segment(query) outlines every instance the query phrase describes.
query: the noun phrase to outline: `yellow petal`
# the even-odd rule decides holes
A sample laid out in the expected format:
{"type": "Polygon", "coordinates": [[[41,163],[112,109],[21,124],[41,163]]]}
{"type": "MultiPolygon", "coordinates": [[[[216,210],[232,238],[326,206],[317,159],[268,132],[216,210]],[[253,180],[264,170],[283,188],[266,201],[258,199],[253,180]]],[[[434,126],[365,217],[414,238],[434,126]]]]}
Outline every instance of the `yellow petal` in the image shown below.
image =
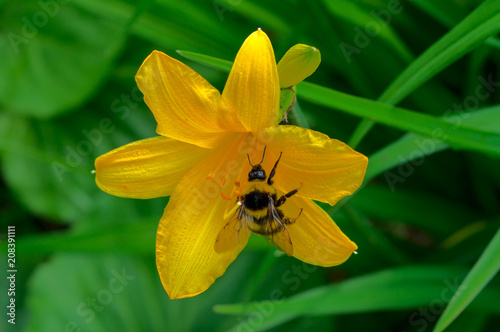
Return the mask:
{"type": "Polygon", "coordinates": [[[288,231],[292,240],[293,248],[293,256],[307,263],[326,267],[338,265],[346,261],[350,256],[357,249],[357,245],[348,238],[333,221],[328,214],[311,200],[293,195],[280,208],[284,213],[286,217],[293,218],[297,217],[303,208],[302,212],[295,223],[287,226],[288,231]]]}
{"type": "Polygon", "coordinates": [[[181,180],[171,197],[158,228],[156,242],[156,263],[162,283],[171,299],[189,297],[194,296],[206,290],[226,269],[244,247],[244,243],[240,242],[233,249],[220,253],[215,252],[214,247],[217,236],[227,221],[224,221],[224,214],[236,205],[236,199],[228,200],[234,188],[234,179],[240,173],[242,164],[246,156],[237,150],[246,134],[240,134],[237,138],[231,140],[226,144],[213,151],[190,170],[181,180]]]}
{"type": "Polygon", "coordinates": [[[210,150],[190,144],[159,136],[134,142],[111,151],[97,158],[95,162],[96,172],[96,182],[100,189],[115,196],[144,199],[170,195],[182,176],[197,162],[203,158],[210,150]]]}
{"type": "Polygon", "coordinates": [[[212,147],[216,146],[225,139],[227,134],[226,130],[228,121],[232,118],[228,115],[229,111],[221,101],[220,93],[201,76],[184,64],[158,51],[153,51],[145,60],[135,76],[139,89],[143,92],[145,101],[152,112],[157,122],[157,130],[158,134],[203,147],[212,147]]]}
{"type": "Polygon", "coordinates": [[[367,157],[353,150],[346,144],[315,131],[294,126],[288,125],[269,128],[261,132],[260,136],[265,137],[267,141],[260,144],[267,144],[266,157],[276,161],[281,151],[283,153],[274,178],[276,188],[285,192],[298,189],[298,195],[333,205],[342,198],[351,194],[358,189],[362,182],[365,174],[368,161],[367,157]]]}
{"type": "Polygon", "coordinates": [[[281,88],[285,88],[296,85],[316,71],[321,61],[321,56],[319,50],[314,47],[302,44],[297,44],[288,50],[287,52],[280,61],[277,66],[279,75],[280,85],[281,88]]]}
{"type": "Polygon", "coordinates": [[[274,52],[271,44],[267,36],[263,31],[259,29],[248,37],[238,52],[222,95],[228,106],[236,112],[247,131],[256,131],[271,126],[277,125],[279,121],[279,102],[280,94],[279,81],[274,52]]]}

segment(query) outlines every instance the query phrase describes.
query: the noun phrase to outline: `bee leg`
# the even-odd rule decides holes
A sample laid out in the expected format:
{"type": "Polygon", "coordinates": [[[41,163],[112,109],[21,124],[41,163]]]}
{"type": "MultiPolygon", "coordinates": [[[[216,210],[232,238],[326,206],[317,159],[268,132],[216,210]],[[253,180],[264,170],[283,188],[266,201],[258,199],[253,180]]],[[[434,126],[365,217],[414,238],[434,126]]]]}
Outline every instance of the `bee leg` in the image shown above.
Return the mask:
{"type": "Polygon", "coordinates": [[[273,183],[272,178],[274,177],[276,170],[278,164],[281,158],[282,154],[282,152],[280,152],[280,155],[271,172],[269,176],[267,181],[268,185],[272,185],[273,183]]]}
{"type": "Polygon", "coordinates": [[[288,225],[291,224],[295,223],[300,216],[303,210],[302,207],[297,217],[293,218],[285,218],[283,219],[284,223],[288,225]]]}
{"type": "Polygon", "coordinates": [[[275,202],[275,206],[278,207],[285,203],[286,199],[297,193],[297,189],[295,189],[286,194],[282,196],[275,202]]]}

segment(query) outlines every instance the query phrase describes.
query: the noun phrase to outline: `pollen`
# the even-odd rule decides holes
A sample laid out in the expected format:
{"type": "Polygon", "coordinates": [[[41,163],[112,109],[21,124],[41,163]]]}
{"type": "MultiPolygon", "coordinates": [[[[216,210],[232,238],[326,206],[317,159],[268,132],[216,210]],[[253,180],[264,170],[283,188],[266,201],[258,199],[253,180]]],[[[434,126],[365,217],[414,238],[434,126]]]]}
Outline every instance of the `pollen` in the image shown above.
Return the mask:
{"type": "Polygon", "coordinates": [[[221,180],[220,180],[223,187],[226,183],[226,179],[225,178],[221,178],[221,180]]]}
{"type": "Polygon", "coordinates": [[[212,172],[210,172],[206,177],[206,179],[212,180],[214,176],[212,172]]]}
{"type": "Polygon", "coordinates": [[[226,195],[222,192],[221,191],[221,196],[223,199],[231,201],[232,199],[226,195]]]}
{"type": "Polygon", "coordinates": [[[244,186],[242,187],[238,187],[238,189],[234,190],[233,193],[234,196],[241,196],[242,192],[243,192],[244,186]]]}

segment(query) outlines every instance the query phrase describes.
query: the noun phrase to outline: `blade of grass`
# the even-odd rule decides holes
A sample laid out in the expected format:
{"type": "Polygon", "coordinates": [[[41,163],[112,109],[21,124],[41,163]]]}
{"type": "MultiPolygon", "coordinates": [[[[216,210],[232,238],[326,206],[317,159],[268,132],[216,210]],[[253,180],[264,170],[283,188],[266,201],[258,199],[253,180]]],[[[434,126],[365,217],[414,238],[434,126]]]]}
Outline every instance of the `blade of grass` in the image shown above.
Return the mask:
{"type": "Polygon", "coordinates": [[[378,100],[395,105],[422,84],[455,61],[475,48],[487,39],[500,31],[500,2],[496,0],[487,0],[478,7],[452,30],[430,47],[403,72],[394,81],[384,92],[378,100]]]}
{"type": "MultiPolygon", "coordinates": [[[[398,140],[390,144],[369,156],[369,162],[363,183],[360,189],[377,176],[395,167],[430,155],[448,148],[447,144],[437,139],[411,133],[408,133],[398,140]]],[[[462,115],[455,115],[450,117],[450,121],[472,128],[489,132],[500,134],[500,127],[497,125],[500,121],[500,106],[493,106],[462,115]]],[[[343,197],[335,206],[331,208],[330,213],[333,214],[352,198],[354,195],[343,197]]],[[[392,179],[385,177],[388,182],[392,179]]],[[[389,178],[392,175],[388,174],[389,178]]]]}
{"type": "Polygon", "coordinates": [[[154,252],[154,243],[157,221],[152,222],[147,220],[146,221],[132,224],[115,224],[90,228],[80,231],[41,234],[29,235],[19,238],[17,251],[18,255],[25,255],[30,257],[58,252],[113,252],[142,253],[149,253],[154,252]],[[127,242],[126,246],[122,245],[127,242]]]}
{"type": "MultiPolygon", "coordinates": [[[[398,103],[420,86],[457,60],[477,47],[486,40],[500,31],[500,3],[497,1],[487,1],[478,7],[458,25],[429,48],[403,71],[382,94],[377,100],[393,105],[398,103]]],[[[374,120],[364,118],[355,130],[348,143],[354,149],[368,133],[375,124],[374,120]]]]}
{"type": "MultiPolygon", "coordinates": [[[[265,330],[304,315],[316,316],[394,310],[405,310],[428,305],[432,300],[446,301],[443,295],[443,289],[454,288],[453,282],[459,277],[463,276],[465,271],[449,266],[411,266],[400,268],[390,269],[345,281],[340,283],[315,288],[304,292],[285,300],[266,301],[247,304],[216,305],[214,311],[222,314],[235,315],[248,314],[250,319],[259,317],[258,324],[251,324],[255,331],[265,330]]],[[[487,311],[498,312],[500,308],[492,308],[490,302],[500,293],[498,289],[485,294],[486,298],[475,305],[487,311]]],[[[247,321],[243,322],[233,327],[230,331],[238,331],[247,321]]]]}
{"type": "MultiPolygon", "coordinates": [[[[392,168],[407,162],[410,162],[418,158],[422,158],[443,150],[449,147],[444,142],[417,134],[409,133],[398,140],[390,144],[371,155],[370,154],[368,168],[365,177],[365,183],[369,182],[373,178],[392,168]]],[[[500,106],[494,106],[468,113],[466,117],[458,115],[451,118],[452,121],[458,120],[467,127],[494,133],[500,134],[500,128],[497,123],[500,123],[500,106]]]]}
{"type": "MultiPolygon", "coordinates": [[[[450,28],[457,24],[467,14],[464,7],[452,2],[439,2],[430,0],[413,0],[412,3],[431,16],[439,22],[445,26],[450,28]]],[[[490,37],[484,42],[488,45],[496,48],[500,48],[500,39],[494,37],[490,37]]]]}
{"type": "Polygon", "coordinates": [[[188,59],[212,68],[224,71],[225,72],[230,72],[233,62],[231,61],[221,59],[214,57],[193,52],[181,50],[177,50],[178,54],[188,59]]]}
{"type": "Polygon", "coordinates": [[[436,324],[434,331],[437,332],[443,331],[476,297],[483,289],[493,277],[497,274],[500,269],[500,255],[498,254],[500,251],[500,229],[499,229],[479,259],[470,271],[453,297],[436,324]]]}
{"type": "Polygon", "coordinates": [[[343,111],[347,113],[363,117],[406,131],[410,131],[430,137],[436,140],[442,140],[455,149],[467,149],[489,153],[500,154],[500,134],[469,128],[462,125],[457,125],[440,118],[425,114],[419,113],[396,107],[383,103],[377,102],[343,93],[307,82],[303,82],[298,85],[297,92],[299,96],[313,103],[343,111]]]}

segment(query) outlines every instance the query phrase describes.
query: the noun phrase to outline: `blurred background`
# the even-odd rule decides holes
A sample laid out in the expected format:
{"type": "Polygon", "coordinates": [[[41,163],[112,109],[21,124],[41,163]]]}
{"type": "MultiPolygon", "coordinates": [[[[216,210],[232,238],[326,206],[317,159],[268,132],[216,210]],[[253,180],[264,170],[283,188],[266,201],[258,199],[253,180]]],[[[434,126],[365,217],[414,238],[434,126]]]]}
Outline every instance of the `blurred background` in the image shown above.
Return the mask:
{"type": "MultiPolygon", "coordinates": [[[[392,158],[380,154],[388,146],[410,135],[399,127],[376,124],[356,149],[383,165],[343,207],[324,206],[344,232],[359,246],[359,253],[337,268],[318,268],[276,253],[275,248],[253,236],[247,248],[209,290],[194,298],[171,301],[161,285],[154,262],[155,232],[168,197],[142,201],[115,197],[98,190],[91,173],[96,156],[136,140],[156,136],[154,119],[133,79],[143,60],[155,49],[184,61],[221,91],[228,73],[182,57],[175,51],[184,50],[232,61],[246,37],[260,27],[270,36],[278,61],[293,44],[304,43],[319,48],[323,61],[309,82],[370,100],[377,100],[400,73],[481,4],[481,0],[411,1],[383,0],[253,1],[245,0],[185,1],[79,0],[1,1],[0,6],[0,242],[2,275],[7,275],[7,228],[14,225],[16,242],[15,325],[8,323],[9,279],[0,278],[0,331],[359,331],[431,331],[450,299],[500,226],[500,163],[497,154],[442,144],[437,137],[412,138],[415,157],[398,151],[392,158]]],[[[397,105],[418,113],[447,118],[449,123],[469,120],[469,113],[492,109],[490,124],[498,119],[500,53],[498,39],[492,37],[500,30],[499,13],[484,12],[497,22],[466,54],[454,59],[397,105]]],[[[500,278],[495,277],[447,330],[452,331],[490,331],[500,323],[500,278]]],[[[291,116],[291,121],[348,142],[362,118],[300,98],[301,122],[291,116]]],[[[489,261],[497,272],[498,261],[489,261]]],[[[378,114],[365,115],[377,120],[378,114]]]]}

